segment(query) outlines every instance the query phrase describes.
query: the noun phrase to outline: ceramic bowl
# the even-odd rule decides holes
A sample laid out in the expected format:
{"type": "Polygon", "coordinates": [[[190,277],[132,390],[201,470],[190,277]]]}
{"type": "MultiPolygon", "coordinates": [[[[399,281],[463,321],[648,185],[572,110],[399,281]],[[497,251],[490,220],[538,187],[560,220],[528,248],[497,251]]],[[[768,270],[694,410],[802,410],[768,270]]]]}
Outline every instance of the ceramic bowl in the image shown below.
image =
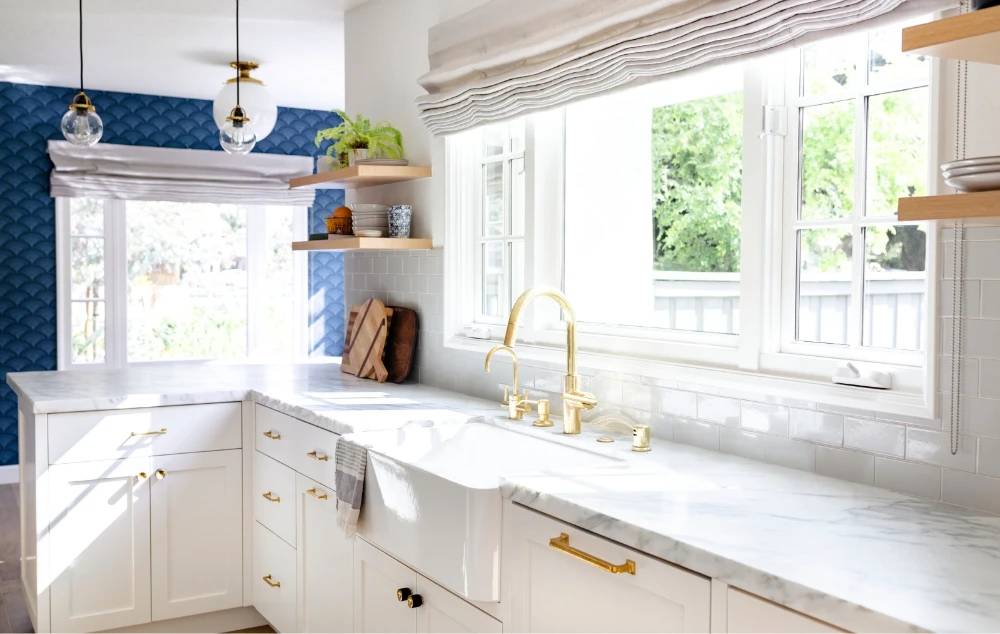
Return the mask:
{"type": "Polygon", "coordinates": [[[354,214],[379,213],[385,213],[389,211],[390,207],[386,205],[380,204],[354,203],[349,206],[354,214]]]}

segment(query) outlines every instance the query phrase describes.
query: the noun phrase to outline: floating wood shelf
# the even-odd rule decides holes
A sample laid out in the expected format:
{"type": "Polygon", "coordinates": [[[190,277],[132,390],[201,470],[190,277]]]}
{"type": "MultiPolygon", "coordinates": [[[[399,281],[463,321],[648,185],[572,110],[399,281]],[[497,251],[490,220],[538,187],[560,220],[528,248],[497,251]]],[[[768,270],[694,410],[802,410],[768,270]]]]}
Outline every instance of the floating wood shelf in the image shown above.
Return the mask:
{"type": "Polygon", "coordinates": [[[904,28],[902,36],[902,51],[949,59],[963,60],[993,64],[1000,64],[1000,7],[992,7],[920,25],[904,28]]]}
{"type": "Polygon", "coordinates": [[[903,198],[899,198],[898,219],[902,221],[995,217],[1000,216],[1000,190],[973,193],[903,198]]]}
{"type": "Polygon", "coordinates": [[[315,188],[331,188],[354,189],[427,178],[431,177],[431,167],[409,166],[360,165],[294,178],[289,183],[290,188],[310,187],[315,188]]]}
{"type": "Polygon", "coordinates": [[[321,250],[332,251],[355,250],[430,250],[433,245],[431,239],[408,238],[378,238],[351,237],[345,238],[293,242],[293,251],[308,251],[321,250]]]}

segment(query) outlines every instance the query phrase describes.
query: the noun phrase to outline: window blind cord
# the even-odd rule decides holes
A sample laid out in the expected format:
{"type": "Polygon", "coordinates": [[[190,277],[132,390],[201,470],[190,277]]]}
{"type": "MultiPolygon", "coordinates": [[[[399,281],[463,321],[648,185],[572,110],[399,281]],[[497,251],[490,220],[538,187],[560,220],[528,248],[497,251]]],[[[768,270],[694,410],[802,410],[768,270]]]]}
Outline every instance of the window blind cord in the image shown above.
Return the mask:
{"type": "MultiPolygon", "coordinates": [[[[962,367],[964,299],[964,264],[965,234],[964,219],[960,218],[954,221],[954,244],[952,264],[952,278],[953,282],[952,303],[951,404],[949,426],[951,455],[957,455],[960,445],[962,367]]],[[[958,62],[957,72],[956,99],[955,160],[966,159],[967,122],[968,62],[963,60],[958,62]]],[[[968,0],[960,0],[960,13],[966,13],[970,10],[968,0]]]]}

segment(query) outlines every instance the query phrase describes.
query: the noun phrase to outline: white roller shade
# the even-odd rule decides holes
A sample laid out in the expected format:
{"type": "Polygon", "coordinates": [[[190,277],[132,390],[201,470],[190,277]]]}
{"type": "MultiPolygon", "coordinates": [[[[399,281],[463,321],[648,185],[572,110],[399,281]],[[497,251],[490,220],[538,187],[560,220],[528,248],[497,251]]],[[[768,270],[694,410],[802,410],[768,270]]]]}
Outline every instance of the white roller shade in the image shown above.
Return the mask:
{"type": "Polygon", "coordinates": [[[312,173],[313,157],[258,154],[235,156],[219,151],[160,148],[103,144],[87,147],[76,146],[66,141],[49,140],[48,152],[54,166],[50,179],[51,197],[85,197],[105,199],[144,200],[157,201],[312,206],[316,191],[305,189],[289,189],[288,181],[293,177],[312,173]]]}
{"type": "Polygon", "coordinates": [[[489,0],[485,4],[432,28],[429,34],[429,71],[418,81],[430,93],[417,99],[420,114],[430,132],[450,133],[569,103],[587,97],[656,80],[692,68],[765,53],[862,28],[869,28],[955,5],[957,0],[489,0]]]}

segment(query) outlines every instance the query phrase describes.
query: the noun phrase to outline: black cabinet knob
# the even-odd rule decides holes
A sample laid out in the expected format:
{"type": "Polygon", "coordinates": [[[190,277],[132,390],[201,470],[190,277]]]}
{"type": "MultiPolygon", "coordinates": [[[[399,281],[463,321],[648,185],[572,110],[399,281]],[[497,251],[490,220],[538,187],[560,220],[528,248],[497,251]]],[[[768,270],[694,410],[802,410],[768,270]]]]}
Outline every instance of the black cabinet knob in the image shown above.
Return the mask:
{"type": "Polygon", "coordinates": [[[411,594],[411,590],[408,588],[401,588],[397,590],[397,600],[401,602],[406,601],[410,598],[411,594]]]}
{"type": "Polygon", "coordinates": [[[419,608],[422,604],[422,597],[418,594],[413,594],[407,599],[407,603],[410,608],[419,608]]]}

